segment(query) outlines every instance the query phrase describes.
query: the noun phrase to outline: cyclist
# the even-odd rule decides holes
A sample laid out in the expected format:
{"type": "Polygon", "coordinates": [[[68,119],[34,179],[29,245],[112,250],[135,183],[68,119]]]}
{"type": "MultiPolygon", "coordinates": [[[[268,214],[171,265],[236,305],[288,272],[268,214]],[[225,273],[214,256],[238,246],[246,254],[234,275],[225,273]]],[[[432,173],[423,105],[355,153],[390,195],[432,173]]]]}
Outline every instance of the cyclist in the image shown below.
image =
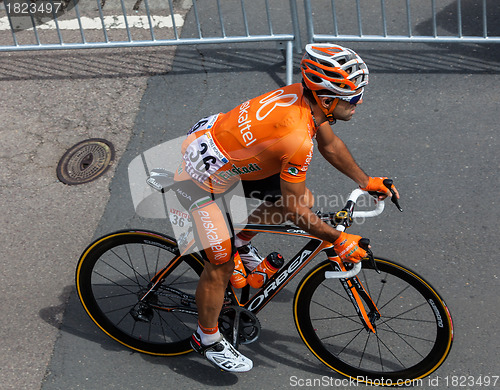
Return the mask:
{"type": "Polygon", "coordinates": [[[249,223],[281,223],[286,219],[319,238],[333,243],[335,251],[345,261],[358,262],[367,254],[358,244],[360,236],[340,232],[320,220],[311,210],[314,202],[311,192],[304,183],[312,156],[314,138],[323,157],[334,167],[357,183],[362,189],[380,193],[380,199],[391,193],[383,184],[381,177],[370,177],[362,171],[341,139],[330,128],[338,120],[349,121],[362,101],[364,88],[368,83],[369,73],[366,64],[353,50],[333,44],[308,44],[301,62],[302,82],[281,88],[244,102],[227,113],[222,113],[200,120],[190,131],[182,147],[183,161],[176,173],[176,194],[181,203],[190,211],[195,227],[197,242],[206,263],[196,291],[196,300],[199,314],[198,329],[194,332],[191,342],[193,349],[206,357],[212,363],[225,371],[242,372],[252,369],[253,362],[231,346],[218,330],[218,317],[223,304],[225,290],[235,268],[234,255],[236,249],[248,271],[255,268],[262,259],[250,242],[253,237],[243,231],[232,237],[232,227],[215,199],[241,180],[246,196],[265,200],[248,218],[249,223]]]}

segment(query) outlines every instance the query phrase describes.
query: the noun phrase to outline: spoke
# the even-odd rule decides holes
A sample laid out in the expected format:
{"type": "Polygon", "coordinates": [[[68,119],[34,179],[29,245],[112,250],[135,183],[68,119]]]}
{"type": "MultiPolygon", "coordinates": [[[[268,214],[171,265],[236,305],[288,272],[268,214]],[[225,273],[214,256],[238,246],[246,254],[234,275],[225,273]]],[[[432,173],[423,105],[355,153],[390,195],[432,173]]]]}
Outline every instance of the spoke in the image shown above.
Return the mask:
{"type": "Polygon", "coordinates": [[[156,260],[155,269],[154,275],[156,275],[158,272],[158,268],[160,261],[160,254],[161,252],[159,246],[157,249],[157,256],[156,260]]]}
{"type": "Polygon", "coordinates": [[[402,367],[406,369],[406,367],[398,358],[384,342],[381,338],[376,335],[377,339],[387,350],[399,363],[401,366],[402,367]]]}
{"type": "MultiPolygon", "coordinates": [[[[105,260],[101,260],[101,262],[121,275],[135,285],[141,285],[139,284],[138,284],[137,280],[134,280],[124,273],[106,261],[105,260]]],[[[97,274],[108,280],[110,279],[106,277],[105,277],[101,274],[98,272],[94,270],[93,272],[96,274],[97,274]]],[[[129,266],[128,263],[127,266],[129,266]]]]}
{"type": "Polygon", "coordinates": [[[141,245],[141,247],[143,255],[145,265],[147,274],[148,275],[148,279],[151,280],[151,274],[149,270],[149,266],[146,258],[145,249],[143,245],[141,245]]]}
{"type": "MultiPolygon", "coordinates": [[[[133,291],[129,289],[124,285],[119,284],[105,276],[96,271],[93,273],[101,277],[106,280],[107,280],[112,284],[118,287],[122,288],[127,291],[131,294],[136,294],[136,291],[133,291]]],[[[101,284],[100,284],[101,286],[103,285],[101,284]]],[[[140,288],[140,285],[139,286],[140,288]]]]}
{"type": "MultiPolygon", "coordinates": [[[[93,283],[92,286],[97,287],[103,288],[110,287],[110,284],[108,283],[93,283]]],[[[119,284],[119,286],[127,287],[130,288],[134,288],[138,286],[134,283],[133,285],[127,284],[119,284]]],[[[101,274],[94,272],[96,274],[104,278],[107,278],[101,274]]]]}
{"type": "Polygon", "coordinates": [[[347,301],[350,302],[350,301],[345,295],[341,294],[335,290],[331,288],[324,283],[322,283],[321,286],[338,296],[347,301]]]}
{"type": "MultiPolygon", "coordinates": [[[[128,310],[116,324],[116,327],[118,327],[125,318],[129,315],[129,311],[128,310]]],[[[134,329],[135,327],[135,321],[133,321],[134,325],[134,329]]],[[[133,334],[133,332],[130,333],[133,334]]]]}
{"type": "MultiPolygon", "coordinates": [[[[405,318],[401,318],[401,316],[402,316],[418,309],[421,307],[425,306],[427,303],[428,302],[423,302],[423,303],[417,306],[407,310],[397,315],[388,317],[384,316],[384,321],[381,323],[385,323],[389,321],[397,319],[401,319],[405,320],[405,318]]],[[[420,320],[416,319],[413,321],[418,322],[432,322],[433,324],[433,321],[425,320],[420,320]]]]}
{"type": "MultiPolygon", "coordinates": [[[[388,305],[393,301],[405,291],[409,289],[412,286],[408,285],[400,291],[393,296],[395,297],[392,298],[383,305],[384,306],[379,307],[379,311],[386,307],[388,305]]],[[[386,282],[385,284],[387,284],[386,282]]]]}
{"type": "MultiPolygon", "coordinates": [[[[101,262],[107,265],[111,268],[119,273],[132,282],[138,284],[136,285],[140,285],[138,278],[137,279],[138,274],[136,270],[134,268],[130,260],[130,264],[126,261],[120,256],[112,249],[109,251],[114,254],[117,258],[121,260],[123,264],[124,264],[129,268],[131,269],[134,274],[136,280],[134,280],[130,277],[119,270],[115,267],[110,265],[107,261],[103,260],[101,260],[101,262]]],[[[128,251],[128,249],[126,245],[124,245],[126,251],[129,258],[130,259],[130,255],[128,251]]],[[[142,275],[138,275],[146,282],[148,282],[142,275]]]]}
{"type": "MultiPolygon", "coordinates": [[[[180,282],[172,283],[169,282],[168,284],[170,285],[174,285],[179,286],[189,284],[197,284],[197,281],[193,279],[194,280],[188,280],[180,282]]],[[[160,288],[165,288],[162,286],[160,286],[160,288]]],[[[178,279],[177,277],[176,280],[178,279]]]]}
{"type": "Polygon", "coordinates": [[[394,320],[407,321],[411,321],[423,323],[430,323],[434,324],[436,322],[433,320],[426,320],[422,319],[405,317],[400,317],[405,314],[407,313],[405,312],[406,313],[402,313],[395,316],[384,316],[387,320],[383,322],[388,322],[394,320]]]}
{"type": "Polygon", "coordinates": [[[196,323],[197,313],[194,296],[197,280],[197,267],[190,268],[191,258],[184,258],[161,247],[130,241],[125,238],[98,255],[95,264],[90,272],[90,286],[93,294],[94,310],[99,312],[107,321],[102,323],[103,329],[110,329],[108,334],[121,340],[125,335],[138,341],[138,345],[144,344],[144,350],[148,351],[154,344],[163,345],[168,349],[172,343],[183,343],[191,334],[196,323]],[[155,287],[156,291],[151,291],[141,308],[145,317],[151,317],[151,320],[140,321],[132,311],[139,308],[137,304],[145,291],[153,285],[152,281],[156,282],[155,287]]]}
{"type": "Polygon", "coordinates": [[[385,325],[390,329],[386,329],[380,328],[381,323],[377,328],[377,331],[381,331],[391,333],[396,333],[405,337],[412,338],[421,341],[429,342],[430,343],[434,343],[434,340],[417,336],[406,333],[399,332],[394,330],[393,328],[386,324],[385,325]]]}
{"type": "MultiPolygon", "coordinates": [[[[344,318],[349,319],[355,318],[359,318],[359,316],[355,315],[347,316],[340,314],[342,315],[337,316],[327,317],[320,317],[312,318],[311,316],[311,321],[315,321],[332,320],[344,318]]],[[[354,321],[358,323],[360,322],[358,321],[354,321]]]]}
{"type": "Polygon", "coordinates": [[[382,353],[379,336],[377,334],[376,341],[377,339],[377,344],[379,356],[380,361],[381,371],[384,371],[384,366],[383,362],[382,353]]]}
{"type": "Polygon", "coordinates": [[[320,338],[321,340],[325,340],[349,334],[356,332],[358,333],[351,339],[351,341],[342,349],[344,349],[352,342],[362,330],[364,330],[364,327],[360,327],[356,329],[352,329],[344,332],[338,333],[320,338]]]}
{"type": "Polygon", "coordinates": [[[410,321],[425,324],[433,324],[436,322],[433,320],[425,320],[410,318],[403,318],[398,316],[394,317],[385,317],[385,316],[383,317],[388,319],[378,323],[381,325],[393,320],[404,321],[410,321]]]}
{"type": "MultiPolygon", "coordinates": [[[[160,323],[161,324],[163,320],[166,324],[168,328],[169,327],[168,322],[163,319],[161,315],[160,311],[156,310],[155,311],[159,317],[160,323]]],[[[167,337],[165,333],[164,327],[162,326],[160,326],[163,338],[164,341],[167,342],[167,337]]]]}
{"type": "Polygon", "coordinates": [[[359,321],[357,321],[350,317],[358,318],[356,317],[358,316],[347,316],[327,306],[316,301],[311,301],[311,302],[316,304],[321,307],[325,308],[326,310],[330,311],[335,314],[341,317],[341,318],[345,318],[356,323],[357,324],[359,324],[359,321]]]}
{"type": "MultiPolygon", "coordinates": [[[[341,349],[337,355],[338,357],[361,333],[364,329],[365,328],[360,328],[359,330],[347,344],[341,349]]],[[[350,332],[346,332],[344,333],[348,333],[350,332]]],[[[354,329],[353,331],[355,331],[354,329]]]]}
{"type": "MultiPolygon", "coordinates": [[[[161,314],[159,310],[157,310],[157,312],[161,322],[165,323],[166,325],[172,332],[177,338],[178,340],[182,340],[183,339],[172,327],[169,323],[169,322],[164,319],[161,314]]],[[[168,312],[174,317],[175,317],[178,322],[183,325],[186,329],[195,331],[191,327],[187,325],[179,318],[177,314],[173,312],[168,312]]],[[[162,331],[164,335],[163,329],[162,325],[162,331]]]]}
{"type": "Polygon", "coordinates": [[[138,321],[133,321],[132,329],[130,333],[130,335],[135,337],[134,335],[135,329],[137,322],[138,321]]]}
{"type": "Polygon", "coordinates": [[[395,334],[408,346],[418,354],[422,358],[425,356],[423,355],[418,351],[406,340],[397,332],[391,327],[390,326],[386,324],[392,331],[395,334]]]}
{"type": "MultiPolygon", "coordinates": [[[[367,276],[366,278],[366,273],[365,268],[362,269],[363,279],[363,285],[364,285],[369,296],[372,297],[372,296],[369,283],[368,280],[367,276]]],[[[360,279],[360,283],[362,282],[360,279]]]]}
{"type": "Polygon", "coordinates": [[[152,324],[152,320],[150,320],[148,324],[148,333],[147,340],[150,341],[151,339],[151,334],[152,324]]]}
{"type": "Polygon", "coordinates": [[[366,338],[366,340],[365,345],[361,354],[358,366],[359,369],[361,366],[361,364],[363,360],[363,358],[367,348],[368,342],[370,338],[370,332],[366,338]]]}
{"type": "MultiPolygon", "coordinates": [[[[186,270],[185,270],[174,279],[171,282],[170,279],[168,283],[169,285],[178,284],[182,284],[180,283],[176,283],[177,281],[178,280],[188,272],[192,270],[191,269],[190,267],[186,267],[186,270]]],[[[171,261],[171,262],[175,261],[180,257],[178,256],[171,261]]],[[[182,264],[182,261],[178,264],[178,265],[182,264]]],[[[182,282],[185,283],[187,282],[182,282]]]]}
{"type": "MultiPolygon", "coordinates": [[[[379,310],[380,310],[379,305],[380,300],[383,292],[387,283],[382,283],[382,285],[380,289],[379,293],[376,300],[376,305],[379,310]]],[[[384,280],[387,280],[388,277],[388,273],[385,273],[384,280]]]]}
{"type": "MultiPolygon", "coordinates": [[[[136,270],[135,269],[131,256],[129,252],[128,245],[124,245],[125,250],[128,258],[130,262],[130,267],[133,272],[136,279],[137,284],[140,285],[138,278],[138,274],[136,270]]],[[[142,278],[145,280],[147,279],[142,278]]]]}
{"type": "MultiPolygon", "coordinates": [[[[104,314],[108,314],[116,312],[123,310],[126,310],[136,305],[134,304],[129,304],[127,305],[119,308],[115,308],[111,310],[105,311],[103,311],[104,314]]],[[[123,320],[129,312],[128,310],[127,312],[123,318],[121,319],[123,320]]]]}
{"type": "Polygon", "coordinates": [[[100,297],[96,298],[95,297],[96,301],[113,298],[120,298],[130,296],[134,296],[137,298],[136,294],[132,292],[128,292],[130,293],[117,294],[111,295],[107,295],[100,297]]]}

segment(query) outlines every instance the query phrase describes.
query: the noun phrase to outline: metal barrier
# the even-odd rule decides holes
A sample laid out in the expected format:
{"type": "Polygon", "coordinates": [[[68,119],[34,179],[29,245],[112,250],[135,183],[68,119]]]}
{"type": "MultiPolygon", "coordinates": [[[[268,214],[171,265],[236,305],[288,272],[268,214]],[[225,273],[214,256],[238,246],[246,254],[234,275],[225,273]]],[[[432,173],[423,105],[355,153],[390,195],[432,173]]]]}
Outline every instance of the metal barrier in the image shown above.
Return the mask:
{"type": "Polygon", "coordinates": [[[352,1],[318,0],[304,0],[308,40],[310,42],[352,41],[363,42],[413,42],[446,43],[466,42],[471,43],[500,43],[500,1],[496,0],[432,0],[380,0],[380,2],[359,0],[352,1]],[[315,33],[315,24],[331,26],[331,31],[315,33]]]}
{"type": "MultiPolygon", "coordinates": [[[[74,0],[0,0],[0,52],[37,50],[85,49],[149,46],[168,46],[206,44],[225,44],[249,42],[277,42],[284,47],[286,54],[286,83],[291,84],[293,71],[293,49],[301,53],[299,20],[296,0],[246,0],[172,0],[98,0],[94,3],[74,0]],[[191,8],[197,33],[190,37],[179,37],[187,8],[191,8]],[[242,16],[238,23],[227,23],[225,19],[230,11],[232,21],[236,11],[242,16]],[[160,15],[153,14],[151,10],[161,10],[160,15]],[[31,11],[30,4],[40,6],[31,11]],[[277,27],[284,31],[276,34],[277,27]],[[27,6],[23,15],[23,4],[27,6]]],[[[451,42],[500,43],[500,0],[379,0],[304,0],[308,42],[342,41],[437,42],[451,42]],[[315,26],[321,26],[321,33],[315,33],[315,26]]]]}
{"type": "Polygon", "coordinates": [[[119,4],[112,0],[96,0],[94,6],[75,0],[25,0],[2,0],[4,17],[0,8],[0,52],[11,51],[77,49],[166,46],[208,44],[224,44],[250,42],[278,42],[286,52],[286,80],[288,85],[292,82],[293,48],[300,52],[301,48],[296,0],[289,0],[289,10],[285,10],[286,1],[273,2],[271,7],[268,0],[250,0],[251,6],[245,4],[245,0],[218,0],[208,1],[188,0],[188,7],[182,7],[181,1],[176,1],[175,8],[173,0],[119,0],[119,4]],[[181,38],[179,33],[184,21],[183,16],[191,6],[197,29],[197,35],[189,38],[181,38]],[[241,23],[234,28],[234,22],[228,26],[225,21],[226,12],[235,12],[241,11],[241,23]],[[277,25],[285,29],[287,33],[275,33],[277,25]],[[159,10],[168,16],[152,14],[151,9],[159,10]],[[8,29],[12,36],[12,43],[7,43],[8,29]],[[31,8],[29,4],[37,4],[46,8],[31,8]],[[110,9],[115,6],[115,13],[110,15],[110,9]]]}

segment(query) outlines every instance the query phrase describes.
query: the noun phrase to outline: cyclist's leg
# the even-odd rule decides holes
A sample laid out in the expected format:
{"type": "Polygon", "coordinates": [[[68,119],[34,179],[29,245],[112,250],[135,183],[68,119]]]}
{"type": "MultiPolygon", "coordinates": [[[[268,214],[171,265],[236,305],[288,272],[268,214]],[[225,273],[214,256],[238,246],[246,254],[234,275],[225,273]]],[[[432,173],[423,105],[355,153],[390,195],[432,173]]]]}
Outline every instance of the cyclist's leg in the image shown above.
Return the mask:
{"type": "Polygon", "coordinates": [[[196,227],[197,240],[204,253],[205,260],[205,269],[201,275],[196,294],[196,298],[199,314],[199,321],[203,328],[213,328],[217,326],[219,314],[221,310],[224,298],[224,293],[234,268],[234,263],[232,255],[232,250],[231,235],[222,212],[215,201],[211,201],[201,206],[191,210],[191,215],[196,227]]]}
{"type": "Polygon", "coordinates": [[[205,266],[199,280],[195,296],[198,310],[198,328],[192,337],[191,344],[194,350],[205,356],[211,363],[224,370],[238,372],[249,371],[253,365],[252,361],[237,351],[223,338],[218,329],[218,318],[223,306],[225,291],[234,269],[232,238],[230,220],[226,221],[224,213],[215,201],[215,196],[200,189],[191,181],[186,181],[178,184],[174,190],[178,194],[178,198],[189,211],[194,223],[195,237],[205,261],[205,266]]]}
{"type": "Polygon", "coordinates": [[[201,189],[191,180],[176,183],[174,191],[183,207],[188,210],[193,221],[194,235],[199,249],[205,261],[205,268],[200,278],[196,294],[200,324],[206,328],[213,328],[217,326],[219,313],[222,307],[225,290],[234,268],[234,263],[232,253],[232,237],[228,223],[215,200],[216,195],[201,189]]]}
{"type": "Polygon", "coordinates": [[[208,260],[200,277],[195,295],[198,311],[198,319],[199,325],[197,331],[193,334],[191,345],[198,353],[203,354],[212,364],[226,371],[241,372],[250,370],[253,366],[252,361],[233,348],[231,344],[223,338],[218,328],[218,319],[223,305],[225,292],[227,286],[234,269],[234,262],[232,254],[232,238],[223,214],[216,202],[212,200],[208,203],[192,210],[191,214],[195,223],[199,241],[204,249],[204,253],[208,260]]]}

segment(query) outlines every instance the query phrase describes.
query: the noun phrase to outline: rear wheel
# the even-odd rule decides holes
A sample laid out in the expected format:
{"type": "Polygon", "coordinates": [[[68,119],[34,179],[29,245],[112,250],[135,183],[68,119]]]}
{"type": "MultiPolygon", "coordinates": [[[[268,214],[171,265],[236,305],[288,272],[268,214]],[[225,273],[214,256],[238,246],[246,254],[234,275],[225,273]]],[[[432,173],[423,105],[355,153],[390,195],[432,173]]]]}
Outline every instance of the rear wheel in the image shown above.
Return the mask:
{"type": "Polygon", "coordinates": [[[363,263],[363,268],[358,278],[375,303],[381,315],[374,323],[376,333],[366,330],[339,279],[325,279],[325,271],[332,271],[330,261],[325,261],[309,272],[299,284],[294,301],[294,314],[296,326],[301,337],[313,354],[326,365],[340,374],[369,384],[396,385],[398,380],[402,381],[422,378],[432,373],[444,362],[451,348],[453,337],[453,328],[451,316],[446,305],[437,292],[421,277],[412,271],[394,262],[383,259],[374,259],[381,273],[377,274],[368,263],[363,263]]]}
{"type": "Polygon", "coordinates": [[[120,231],[98,239],[85,250],[80,259],[76,272],[76,285],[78,294],[84,308],[93,321],[109,336],[126,346],[140,352],[158,355],[175,355],[190,352],[189,339],[197,324],[197,313],[194,301],[194,295],[199,278],[203,268],[202,261],[194,255],[188,255],[180,258],[176,241],[170,237],[147,231],[120,231]],[[140,300],[151,287],[151,280],[170,263],[170,267],[159,287],[144,300],[140,300]]]}

